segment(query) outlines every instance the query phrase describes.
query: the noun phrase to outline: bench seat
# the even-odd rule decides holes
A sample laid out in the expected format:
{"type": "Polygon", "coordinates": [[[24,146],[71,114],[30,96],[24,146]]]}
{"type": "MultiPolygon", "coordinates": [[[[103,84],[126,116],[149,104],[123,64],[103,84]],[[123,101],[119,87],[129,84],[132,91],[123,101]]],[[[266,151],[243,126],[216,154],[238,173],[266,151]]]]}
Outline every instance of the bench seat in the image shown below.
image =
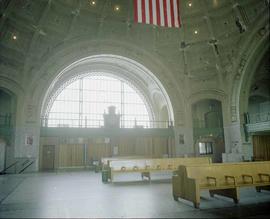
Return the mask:
{"type": "Polygon", "coordinates": [[[150,174],[152,172],[172,172],[176,170],[177,170],[178,166],[182,164],[207,164],[211,163],[211,158],[209,157],[191,157],[187,158],[173,158],[151,159],[147,159],[119,160],[115,160],[110,162],[109,175],[109,179],[113,182],[114,174],[125,173],[129,173],[133,172],[136,173],[141,173],[142,178],[146,176],[149,180],[151,179],[150,174]]]}
{"type": "Polygon", "coordinates": [[[195,207],[199,207],[200,201],[200,190],[209,190],[211,196],[218,195],[222,195],[233,199],[235,203],[239,203],[239,189],[242,187],[253,187],[259,192],[262,190],[270,190],[270,164],[269,160],[264,162],[254,162],[246,163],[248,162],[232,163],[206,164],[196,165],[190,165],[180,166],[173,177],[173,196],[176,201],[179,197],[187,200],[192,201],[195,207]]]}

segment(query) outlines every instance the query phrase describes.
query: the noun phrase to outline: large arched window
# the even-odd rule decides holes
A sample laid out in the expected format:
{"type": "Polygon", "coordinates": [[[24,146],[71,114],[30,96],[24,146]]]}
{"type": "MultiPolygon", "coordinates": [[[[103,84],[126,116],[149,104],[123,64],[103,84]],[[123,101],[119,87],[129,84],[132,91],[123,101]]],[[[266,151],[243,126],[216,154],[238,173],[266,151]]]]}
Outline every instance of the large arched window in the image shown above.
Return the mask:
{"type": "Polygon", "coordinates": [[[151,110],[145,99],[136,88],[124,81],[115,77],[106,75],[86,75],[88,76],[81,77],[66,83],[51,100],[51,105],[48,107],[46,125],[49,127],[80,127],[95,128],[104,126],[103,114],[107,112],[109,106],[116,106],[116,113],[121,115],[120,118],[120,127],[125,128],[131,128],[135,125],[146,127],[150,127],[151,110]]]}

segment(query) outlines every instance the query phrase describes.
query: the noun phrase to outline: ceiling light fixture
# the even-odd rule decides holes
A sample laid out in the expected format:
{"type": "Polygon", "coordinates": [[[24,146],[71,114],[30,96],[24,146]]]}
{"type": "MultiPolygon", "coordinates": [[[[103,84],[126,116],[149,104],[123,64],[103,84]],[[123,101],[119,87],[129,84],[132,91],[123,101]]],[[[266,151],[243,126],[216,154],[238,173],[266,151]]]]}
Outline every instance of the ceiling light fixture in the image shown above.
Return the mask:
{"type": "Polygon", "coordinates": [[[114,8],[115,11],[120,11],[120,6],[116,5],[114,8]]]}
{"type": "Polygon", "coordinates": [[[196,34],[198,34],[198,31],[196,30],[193,32],[196,34]]]}
{"type": "Polygon", "coordinates": [[[15,35],[13,35],[12,38],[13,40],[17,40],[17,36],[15,35]]]}
{"type": "Polygon", "coordinates": [[[191,7],[192,5],[191,1],[189,4],[188,2],[188,6],[191,7]]]}
{"type": "Polygon", "coordinates": [[[96,5],[96,1],[92,0],[91,2],[90,0],[90,4],[93,6],[94,6],[96,5]]]}

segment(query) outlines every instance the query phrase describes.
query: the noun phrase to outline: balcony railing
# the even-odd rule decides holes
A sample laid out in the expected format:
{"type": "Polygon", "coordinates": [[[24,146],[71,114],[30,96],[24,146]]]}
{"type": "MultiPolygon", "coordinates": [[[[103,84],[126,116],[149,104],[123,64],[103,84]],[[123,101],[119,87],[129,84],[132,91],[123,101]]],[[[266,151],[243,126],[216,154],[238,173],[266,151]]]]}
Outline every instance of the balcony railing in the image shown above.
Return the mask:
{"type": "MultiPolygon", "coordinates": [[[[41,118],[41,126],[44,127],[49,127],[70,128],[104,128],[104,120],[94,119],[84,119],[80,120],[76,119],[53,119],[41,118]]],[[[157,121],[137,120],[120,120],[120,128],[165,128],[172,127],[173,125],[173,121],[157,121]]]]}
{"type": "Polygon", "coordinates": [[[212,128],[200,128],[194,127],[193,129],[194,135],[196,139],[199,137],[204,137],[208,136],[215,137],[223,137],[223,134],[224,132],[222,127],[212,128]]]}
{"type": "Polygon", "coordinates": [[[251,124],[256,123],[266,122],[270,121],[270,112],[265,112],[261,113],[252,113],[254,114],[249,113],[245,114],[247,115],[247,124],[251,124]]]}

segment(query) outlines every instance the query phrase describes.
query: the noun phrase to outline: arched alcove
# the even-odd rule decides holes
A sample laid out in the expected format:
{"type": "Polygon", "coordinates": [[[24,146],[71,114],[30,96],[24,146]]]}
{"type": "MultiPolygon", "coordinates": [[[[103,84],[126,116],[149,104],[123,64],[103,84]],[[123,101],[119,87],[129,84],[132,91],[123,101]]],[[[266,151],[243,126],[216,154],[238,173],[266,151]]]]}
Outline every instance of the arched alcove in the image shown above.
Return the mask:
{"type": "Polygon", "coordinates": [[[270,67],[269,62],[270,54],[268,50],[264,55],[257,67],[254,75],[250,83],[250,87],[248,101],[248,106],[247,111],[245,114],[245,134],[246,140],[250,141],[252,145],[252,156],[254,160],[270,160],[270,151],[269,147],[270,143],[270,137],[269,139],[270,131],[269,127],[270,119],[270,67]]]}
{"type": "MultiPolygon", "coordinates": [[[[229,88],[230,92],[229,103],[230,108],[228,113],[229,117],[228,119],[229,124],[228,135],[230,141],[227,148],[227,142],[226,145],[226,153],[231,153],[230,157],[231,156],[237,158],[240,162],[243,158],[249,160],[250,160],[253,153],[251,141],[250,142],[245,124],[246,120],[245,116],[248,110],[249,98],[250,90],[252,85],[252,81],[255,74],[258,66],[263,57],[269,48],[269,25],[268,16],[264,16],[265,10],[260,16],[256,24],[250,29],[250,33],[243,42],[241,48],[241,52],[238,58],[235,63],[233,71],[232,80],[231,86],[229,88]]],[[[226,134],[225,136],[227,141],[226,134]]]]}
{"type": "Polygon", "coordinates": [[[213,99],[204,99],[196,102],[192,104],[192,119],[193,129],[194,147],[194,151],[197,156],[204,156],[204,155],[212,157],[213,161],[218,162],[222,162],[222,155],[225,151],[224,132],[223,126],[222,107],[221,102],[217,100],[213,99]]]}
{"type": "Polygon", "coordinates": [[[257,68],[253,77],[250,88],[249,93],[248,105],[248,109],[247,111],[249,115],[249,122],[254,123],[264,122],[270,120],[270,118],[268,118],[268,113],[270,113],[270,85],[269,87],[270,81],[270,66],[269,68],[270,51],[268,50],[262,59],[257,68]]]}

